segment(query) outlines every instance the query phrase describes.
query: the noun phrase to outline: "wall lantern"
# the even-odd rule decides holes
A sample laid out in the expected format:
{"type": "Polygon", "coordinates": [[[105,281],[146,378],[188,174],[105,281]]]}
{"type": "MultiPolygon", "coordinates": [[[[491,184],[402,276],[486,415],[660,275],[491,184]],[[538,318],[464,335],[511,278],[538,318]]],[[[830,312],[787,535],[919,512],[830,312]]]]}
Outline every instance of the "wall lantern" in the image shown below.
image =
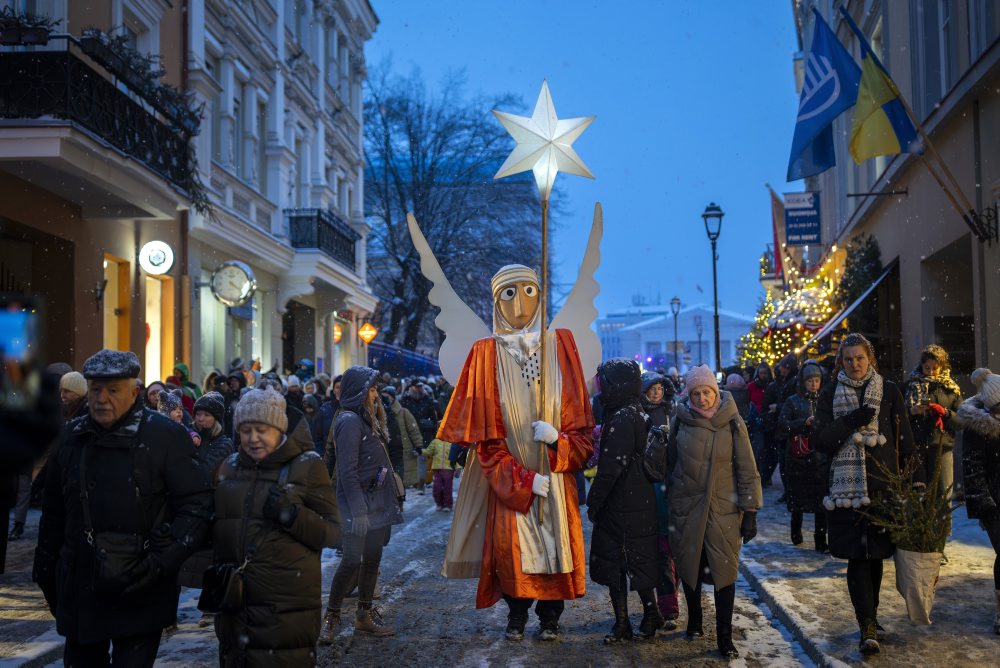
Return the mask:
{"type": "Polygon", "coordinates": [[[164,242],[160,241],[150,241],[141,248],[138,261],[140,266],[147,274],[156,275],[166,274],[171,269],[174,259],[174,255],[170,246],[164,242]]]}
{"type": "Polygon", "coordinates": [[[339,344],[343,336],[343,332],[342,328],[340,324],[334,323],[333,328],[333,344],[339,344]]]}
{"type": "Polygon", "coordinates": [[[369,323],[367,322],[359,330],[358,335],[367,345],[378,335],[378,330],[369,323]]]}

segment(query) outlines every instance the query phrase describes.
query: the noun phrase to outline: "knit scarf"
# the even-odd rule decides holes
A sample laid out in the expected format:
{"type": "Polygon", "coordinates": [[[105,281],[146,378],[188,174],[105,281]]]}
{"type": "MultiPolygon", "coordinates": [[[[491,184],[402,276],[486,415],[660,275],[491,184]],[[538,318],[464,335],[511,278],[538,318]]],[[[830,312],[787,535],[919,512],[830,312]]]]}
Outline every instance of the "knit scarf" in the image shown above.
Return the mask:
{"type": "Polygon", "coordinates": [[[875,409],[875,414],[871,422],[851,434],[831,460],[830,494],[822,500],[827,510],[838,508],[858,508],[871,504],[868,490],[864,448],[882,445],[886,442],[885,436],[878,433],[879,410],[883,394],[883,378],[871,368],[864,378],[857,380],[850,379],[842,369],[838,375],[833,401],[833,415],[836,420],[860,408],[857,390],[867,384],[863,398],[864,405],[875,409]]]}

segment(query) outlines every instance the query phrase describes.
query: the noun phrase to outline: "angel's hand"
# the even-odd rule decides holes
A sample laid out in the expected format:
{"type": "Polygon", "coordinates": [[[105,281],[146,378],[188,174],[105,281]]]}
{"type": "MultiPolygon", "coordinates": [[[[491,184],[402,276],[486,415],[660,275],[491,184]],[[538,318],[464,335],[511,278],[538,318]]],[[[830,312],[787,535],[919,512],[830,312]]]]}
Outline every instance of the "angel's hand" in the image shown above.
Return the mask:
{"type": "Polygon", "coordinates": [[[558,430],[546,421],[534,421],[532,423],[534,440],[550,445],[557,443],[559,435],[558,430]]]}

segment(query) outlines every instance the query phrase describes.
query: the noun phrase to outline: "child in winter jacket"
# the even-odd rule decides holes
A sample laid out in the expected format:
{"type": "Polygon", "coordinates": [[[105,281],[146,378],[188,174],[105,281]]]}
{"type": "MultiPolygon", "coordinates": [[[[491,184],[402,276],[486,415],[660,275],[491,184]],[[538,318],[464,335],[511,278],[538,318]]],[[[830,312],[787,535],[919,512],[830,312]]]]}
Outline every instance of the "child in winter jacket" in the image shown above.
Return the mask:
{"type": "Polygon", "coordinates": [[[439,512],[450,512],[453,504],[453,496],[452,491],[454,470],[450,460],[451,444],[435,438],[425,449],[423,454],[428,457],[430,467],[433,471],[433,496],[439,512]]]}
{"type": "MultiPolygon", "coordinates": [[[[183,425],[184,411],[181,400],[181,396],[172,392],[160,392],[157,411],[176,422],[183,425]]],[[[200,446],[201,439],[197,432],[186,425],[184,425],[188,432],[192,440],[196,446],[200,446]]]]}

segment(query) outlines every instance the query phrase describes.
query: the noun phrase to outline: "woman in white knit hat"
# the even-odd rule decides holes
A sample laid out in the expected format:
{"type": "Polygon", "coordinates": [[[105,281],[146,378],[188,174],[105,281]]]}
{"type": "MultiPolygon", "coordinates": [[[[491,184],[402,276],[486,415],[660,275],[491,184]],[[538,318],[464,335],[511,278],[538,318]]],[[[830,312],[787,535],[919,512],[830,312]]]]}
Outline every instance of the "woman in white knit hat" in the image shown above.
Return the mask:
{"type": "MultiPolygon", "coordinates": [[[[831,458],[829,494],[822,500],[827,512],[829,549],[834,557],[848,560],[847,585],[861,633],[859,650],[866,655],[880,652],[878,641],[882,631],[877,618],[884,560],[893,555],[895,547],[887,531],[872,524],[863,513],[871,500],[887,492],[887,484],[879,473],[880,465],[890,469],[904,468],[917,453],[904,400],[897,386],[877,373],[874,347],[862,334],[852,332],[841,341],[836,357],[835,380],[823,388],[818,399],[811,446],[831,458]]],[[[918,466],[914,473],[914,483],[925,483],[924,466],[918,466]]]]}
{"type": "Polygon", "coordinates": [[[236,406],[233,423],[240,440],[240,451],[230,456],[220,467],[215,497],[214,551],[216,564],[243,565],[242,577],[245,583],[240,601],[234,601],[214,617],[221,666],[314,666],[321,621],[321,551],[339,541],[339,528],[335,516],[335,500],[326,467],[314,448],[302,415],[295,414],[291,423],[287,416],[285,399],[271,388],[249,391],[236,406]]]}
{"type": "Polygon", "coordinates": [[[973,372],[971,378],[979,393],[963,402],[957,413],[963,424],[963,458],[965,502],[969,519],[979,519],[980,526],[986,531],[997,556],[993,568],[996,609],[993,625],[994,632],[1000,635],[1000,512],[998,508],[1000,504],[1000,377],[984,367],[973,372]]]}

